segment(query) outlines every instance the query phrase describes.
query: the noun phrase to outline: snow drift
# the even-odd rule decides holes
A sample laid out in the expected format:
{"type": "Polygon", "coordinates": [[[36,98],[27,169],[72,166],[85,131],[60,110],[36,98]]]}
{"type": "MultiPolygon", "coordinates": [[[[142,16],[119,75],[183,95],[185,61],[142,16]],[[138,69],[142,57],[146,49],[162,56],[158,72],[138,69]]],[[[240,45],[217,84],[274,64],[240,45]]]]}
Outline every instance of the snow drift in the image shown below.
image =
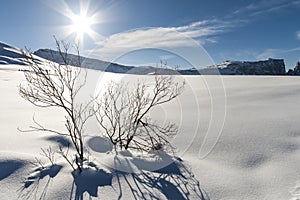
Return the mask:
{"type": "MultiPolygon", "coordinates": [[[[62,117],[60,112],[54,109],[50,111],[36,108],[25,101],[18,96],[17,86],[23,78],[22,72],[17,71],[18,65],[9,65],[11,70],[0,70],[0,88],[3,95],[1,99],[0,170],[0,192],[5,199],[33,198],[57,199],[84,198],[93,197],[97,199],[149,199],[153,198],[166,199],[232,199],[299,199],[300,177],[299,170],[300,162],[299,105],[300,93],[299,77],[257,77],[225,76],[224,82],[227,93],[227,116],[222,134],[217,144],[209,155],[203,159],[199,159],[198,154],[209,121],[210,103],[209,95],[205,93],[205,84],[199,83],[199,76],[186,76],[185,79],[189,80],[191,87],[184,92],[182,101],[189,103],[193,94],[200,95],[201,119],[200,128],[195,138],[186,136],[194,131],[189,129],[189,122],[180,125],[186,133],[176,145],[177,149],[188,140],[192,140],[192,144],[186,151],[179,154],[180,158],[175,159],[172,165],[155,172],[147,171],[148,164],[134,155],[126,154],[117,155],[108,153],[110,149],[109,144],[100,148],[101,140],[99,133],[91,132],[86,141],[91,153],[91,168],[86,170],[80,176],[72,171],[61,159],[57,157],[57,165],[52,167],[48,164],[44,170],[34,167],[30,164],[36,156],[40,157],[40,148],[52,145],[63,144],[67,145],[67,141],[55,135],[35,133],[22,133],[17,130],[18,127],[25,128],[31,125],[33,112],[46,126],[61,128],[62,117]],[[122,173],[115,170],[118,163],[130,168],[142,169],[142,173],[135,174],[129,173],[122,173]]],[[[177,111],[172,106],[164,108],[164,112],[178,115],[177,111]]],[[[191,121],[195,109],[191,107],[185,110],[190,113],[191,121]]],[[[155,159],[170,159],[165,157],[155,159]]]]}
{"type": "MultiPolygon", "coordinates": [[[[213,79],[218,76],[179,76],[186,81],[188,86],[178,101],[160,108],[151,116],[159,121],[167,118],[178,123],[180,128],[176,140],[172,141],[176,151],[175,157],[160,151],[142,155],[126,151],[114,151],[111,145],[91,122],[85,141],[90,153],[89,166],[80,174],[70,168],[61,157],[56,156],[54,165],[48,162],[41,154],[41,148],[60,145],[66,147],[70,145],[68,139],[54,134],[33,132],[27,133],[19,132],[18,128],[25,129],[32,124],[32,114],[45,126],[61,130],[64,128],[62,112],[54,108],[48,109],[36,108],[19,96],[17,86],[24,80],[23,73],[17,70],[24,67],[24,59],[18,50],[5,45],[1,44],[2,65],[0,65],[0,90],[2,94],[0,101],[1,112],[0,117],[1,128],[0,135],[0,192],[3,199],[271,199],[286,199],[295,200],[300,198],[300,127],[299,123],[300,113],[300,77],[292,76],[224,76],[221,80],[224,85],[212,84],[208,87],[206,80],[213,79]],[[216,103],[212,107],[212,102],[223,98],[224,87],[226,91],[226,116],[221,136],[208,155],[199,157],[199,154],[208,130],[215,127],[210,127],[210,123],[213,118],[212,113],[217,113],[221,109],[216,103]],[[36,157],[41,158],[44,166],[32,165],[36,157]],[[209,90],[215,91],[214,96],[209,90]]],[[[91,71],[105,81],[105,78],[118,80],[124,78],[122,74],[91,71]]],[[[130,80],[141,78],[147,79],[148,76],[125,75],[130,80]]]]}

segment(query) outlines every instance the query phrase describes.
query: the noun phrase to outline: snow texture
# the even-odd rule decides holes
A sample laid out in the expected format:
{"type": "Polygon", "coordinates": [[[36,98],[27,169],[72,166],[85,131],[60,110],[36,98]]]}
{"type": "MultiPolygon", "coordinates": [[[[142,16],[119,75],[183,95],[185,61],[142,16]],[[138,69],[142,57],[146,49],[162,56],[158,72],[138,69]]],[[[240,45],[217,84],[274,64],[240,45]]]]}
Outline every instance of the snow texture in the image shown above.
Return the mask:
{"type": "MultiPolygon", "coordinates": [[[[0,187],[1,199],[156,199],[266,199],[284,199],[295,200],[300,198],[300,127],[299,123],[300,115],[300,76],[226,76],[222,78],[226,92],[226,118],[222,133],[217,143],[208,155],[200,159],[199,152],[209,125],[211,117],[211,100],[207,85],[202,81],[203,76],[180,76],[187,81],[186,89],[180,98],[180,104],[184,110],[178,109],[176,100],[170,105],[158,109],[159,113],[152,113],[152,117],[158,120],[167,118],[174,121],[178,120],[179,133],[173,143],[177,150],[176,156],[172,156],[163,152],[158,152],[141,155],[126,151],[115,151],[109,141],[96,128],[92,126],[85,138],[86,145],[90,152],[89,166],[80,174],[69,167],[63,159],[57,155],[55,165],[49,164],[45,158],[41,158],[45,163],[44,167],[35,166],[31,164],[36,157],[40,157],[41,148],[59,145],[67,147],[69,143],[68,139],[49,133],[21,133],[17,128],[25,129],[32,124],[32,114],[45,126],[64,131],[63,114],[60,110],[54,108],[48,109],[37,108],[24,100],[18,95],[18,86],[24,79],[22,72],[18,71],[24,65],[15,65],[13,61],[17,56],[12,53],[8,55],[10,61],[4,65],[0,65],[0,90],[2,94],[0,100],[0,121],[1,125],[0,140],[0,187]],[[196,134],[192,124],[199,114],[193,103],[196,95],[201,118],[196,134]],[[182,116],[182,112],[189,113],[180,120],[175,116],[182,116]]],[[[120,75],[100,71],[112,79],[119,79],[120,75]]],[[[224,89],[216,85],[214,89],[221,93],[224,89]]],[[[137,79],[135,75],[126,75],[129,80],[137,79]]],[[[213,98],[222,98],[217,93],[213,98]]],[[[7,48],[2,44],[2,51],[7,48]]],[[[149,76],[142,76],[145,80],[149,76]]]]}

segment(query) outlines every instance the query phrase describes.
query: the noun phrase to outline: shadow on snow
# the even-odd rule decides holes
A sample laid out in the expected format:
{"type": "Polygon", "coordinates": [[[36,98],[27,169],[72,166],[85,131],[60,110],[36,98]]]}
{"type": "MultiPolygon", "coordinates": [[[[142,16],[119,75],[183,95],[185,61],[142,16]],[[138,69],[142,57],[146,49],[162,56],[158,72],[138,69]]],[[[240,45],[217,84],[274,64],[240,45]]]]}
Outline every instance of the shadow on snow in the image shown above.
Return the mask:
{"type": "Polygon", "coordinates": [[[72,173],[74,180],[72,187],[70,200],[71,199],[72,199],[73,194],[74,186],[76,186],[75,196],[74,200],[79,200],[83,199],[83,196],[85,192],[87,192],[89,196],[96,197],[98,196],[98,187],[109,186],[113,185],[112,184],[112,174],[108,173],[101,169],[94,169],[88,168],[83,170],[80,174],[76,171],[72,173]]]}
{"type": "Polygon", "coordinates": [[[190,199],[208,200],[209,198],[207,194],[203,191],[200,186],[200,182],[196,179],[194,175],[191,171],[183,162],[180,158],[176,158],[173,162],[168,164],[168,165],[154,171],[150,171],[141,169],[141,173],[127,173],[116,171],[114,175],[117,179],[119,190],[119,195],[118,199],[122,199],[122,187],[125,187],[121,183],[123,179],[131,191],[134,199],[161,199],[163,196],[167,199],[185,200],[190,199]]]}
{"type": "Polygon", "coordinates": [[[63,166],[59,165],[50,165],[52,166],[41,168],[37,168],[24,180],[23,184],[24,184],[19,190],[19,198],[26,199],[32,199],[33,196],[34,198],[35,199],[45,199],[48,189],[50,183],[55,176],[59,173],[63,166]],[[43,180],[43,183],[40,182],[43,180]]]}
{"type": "Polygon", "coordinates": [[[7,160],[3,161],[0,161],[0,181],[1,181],[8,177],[16,171],[21,168],[25,165],[23,162],[14,160],[7,160]]]}
{"type": "MultiPolygon", "coordinates": [[[[111,170],[111,172],[107,172],[97,167],[94,163],[90,163],[88,168],[83,169],[82,173],[79,174],[77,170],[72,172],[73,182],[70,193],[70,199],[81,200],[86,196],[93,197],[98,197],[98,193],[100,195],[102,190],[98,191],[99,187],[112,187],[117,193],[117,199],[122,199],[123,195],[123,191],[129,191],[124,188],[129,188],[134,199],[160,199],[164,197],[168,199],[176,199],[180,200],[195,199],[210,199],[207,195],[201,188],[199,182],[191,171],[180,158],[173,157],[173,162],[161,168],[152,171],[147,169],[147,165],[142,165],[138,162],[134,163],[140,169],[140,173],[129,173],[116,170],[111,170]],[[116,179],[117,187],[113,186],[113,179],[116,179]]],[[[47,190],[51,181],[61,170],[62,166],[58,165],[54,165],[49,167],[35,169],[25,181],[23,186],[19,191],[19,197],[23,199],[46,199],[47,190]]],[[[115,158],[118,159],[117,155],[115,158]]]]}

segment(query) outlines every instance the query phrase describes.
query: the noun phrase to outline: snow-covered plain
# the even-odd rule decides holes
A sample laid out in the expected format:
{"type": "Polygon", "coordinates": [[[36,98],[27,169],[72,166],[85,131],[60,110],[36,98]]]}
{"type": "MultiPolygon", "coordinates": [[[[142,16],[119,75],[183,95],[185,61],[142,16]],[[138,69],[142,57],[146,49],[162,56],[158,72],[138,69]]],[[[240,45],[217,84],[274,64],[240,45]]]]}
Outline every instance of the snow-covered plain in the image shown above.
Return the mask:
{"type": "MultiPolygon", "coordinates": [[[[159,161],[173,160],[175,163],[154,172],[147,170],[148,164],[128,153],[115,157],[105,151],[110,150],[110,145],[104,143],[102,136],[95,129],[91,128],[94,132],[86,136],[85,141],[90,150],[90,159],[95,165],[96,170],[86,170],[79,176],[71,170],[62,158],[57,157],[57,165],[40,170],[30,164],[36,157],[40,157],[41,147],[45,148],[59,144],[66,145],[67,141],[57,135],[36,132],[24,133],[17,131],[17,127],[25,129],[31,125],[33,114],[44,126],[63,129],[63,113],[56,109],[45,109],[37,108],[24,100],[19,96],[17,86],[24,80],[23,73],[17,70],[25,66],[13,65],[0,65],[0,89],[1,93],[0,104],[0,121],[1,125],[0,138],[0,199],[78,199],[91,197],[97,199],[228,199],[300,199],[300,77],[248,76],[222,76],[226,93],[226,114],[225,123],[220,138],[209,155],[203,158],[199,158],[199,151],[204,139],[210,119],[211,101],[207,89],[200,76],[180,76],[188,82],[188,86],[180,98],[180,104],[184,110],[176,109],[179,104],[175,102],[160,109],[160,114],[152,116],[159,118],[162,112],[164,117],[174,121],[178,120],[176,116],[184,116],[180,119],[178,140],[174,144],[178,150],[177,155],[181,158],[174,159],[163,153],[153,158],[159,161]],[[192,122],[197,116],[194,105],[196,95],[201,117],[195,138],[192,122]],[[143,172],[138,174],[115,171],[109,167],[113,165],[131,169],[135,167],[143,172]],[[191,141],[186,151],[179,151],[186,148],[187,141],[191,141]]],[[[115,78],[120,75],[107,73],[110,77],[115,78]]],[[[215,91],[223,92],[223,88],[219,87],[215,91]]],[[[137,76],[127,75],[131,78],[137,76]]],[[[215,98],[220,98],[217,93],[215,98]]]]}

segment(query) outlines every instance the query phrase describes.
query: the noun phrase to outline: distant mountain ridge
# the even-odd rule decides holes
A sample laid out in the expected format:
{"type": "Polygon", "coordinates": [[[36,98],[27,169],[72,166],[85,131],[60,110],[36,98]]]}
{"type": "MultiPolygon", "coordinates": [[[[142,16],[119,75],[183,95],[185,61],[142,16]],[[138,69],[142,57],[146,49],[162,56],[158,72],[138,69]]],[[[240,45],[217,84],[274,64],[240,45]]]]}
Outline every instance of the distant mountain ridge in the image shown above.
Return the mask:
{"type": "MultiPolygon", "coordinates": [[[[130,66],[120,65],[121,64],[112,63],[96,59],[84,57],[82,56],[78,57],[78,55],[68,54],[64,54],[63,57],[67,56],[70,65],[72,65],[77,66],[78,64],[79,59],[81,63],[81,66],[86,68],[99,70],[108,72],[121,73],[125,73],[129,71],[135,67],[130,66]]],[[[45,59],[55,62],[59,63],[63,63],[64,62],[61,55],[60,55],[58,51],[53,50],[49,49],[40,49],[36,51],[35,50],[34,54],[45,59]]]]}
{"type": "Polygon", "coordinates": [[[211,69],[213,69],[217,68],[220,74],[227,75],[285,75],[286,73],[285,64],[283,59],[275,59],[269,58],[268,60],[256,61],[226,61],[220,64],[219,64],[205,68],[202,71],[205,73],[211,69]]]}
{"type": "MultiPolygon", "coordinates": [[[[141,66],[137,67],[133,66],[127,66],[115,63],[113,63],[96,59],[90,58],[85,57],[72,54],[68,54],[67,57],[70,65],[78,65],[78,60],[80,60],[81,64],[81,66],[86,68],[104,71],[107,72],[119,73],[136,74],[140,75],[153,74],[178,74],[177,70],[163,68],[159,68],[150,66],[141,66]]],[[[59,63],[63,63],[63,61],[62,57],[59,53],[59,52],[54,50],[48,49],[40,49],[34,52],[35,55],[51,61],[59,63]]],[[[66,57],[65,53],[63,56],[66,57]]]]}
{"type": "MultiPolygon", "coordinates": [[[[105,61],[83,57],[79,59],[83,61],[82,66],[87,68],[100,70],[102,71],[118,73],[124,73],[145,75],[146,74],[171,74],[194,75],[219,75],[217,74],[226,75],[285,75],[286,73],[284,61],[283,59],[271,59],[271,58],[267,60],[250,62],[251,61],[226,61],[220,64],[215,65],[204,68],[198,68],[177,70],[147,66],[133,67],[135,66],[127,66],[114,63],[110,63],[105,61]]],[[[62,62],[61,56],[56,51],[48,49],[41,49],[33,53],[36,55],[46,59],[60,63],[62,62]]],[[[78,60],[78,56],[69,54],[69,58],[76,60],[78,60]]]]}
{"type": "MultiPolygon", "coordinates": [[[[142,66],[138,67],[132,66],[127,66],[115,63],[112,63],[96,59],[83,57],[84,56],[78,57],[77,55],[67,54],[68,59],[71,65],[77,65],[78,58],[80,58],[83,67],[109,72],[118,73],[123,73],[144,75],[149,74],[171,74],[194,75],[242,75],[300,75],[300,63],[297,64],[294,70],[290,70],[286,72],[284,61],[283,59],[273,59],[271,58],[267,60],[257,61],[228,61],[215,65],[203,68],[181,69],[177,70],[164,68],[159,68],[151,66],[142,66]]],[[[26,65],[26,56],[22,55],[22,50],[0,42],[0,64],[9,64],[26,65]]],[[[63,61],[58,51],[47,49],[40,49],[34,52],[34,59],[38,62],[44,59],[59,63],[62,63],[63,61]]]]}

